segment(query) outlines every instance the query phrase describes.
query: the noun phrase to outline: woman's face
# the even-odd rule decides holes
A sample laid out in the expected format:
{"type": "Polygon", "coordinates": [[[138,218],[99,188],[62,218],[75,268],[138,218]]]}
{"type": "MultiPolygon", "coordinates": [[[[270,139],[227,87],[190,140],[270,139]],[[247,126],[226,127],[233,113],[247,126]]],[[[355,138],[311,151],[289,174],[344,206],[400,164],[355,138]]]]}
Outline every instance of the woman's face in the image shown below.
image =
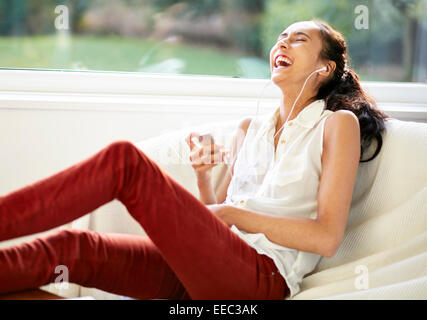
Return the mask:
{"type": "Polygon", "coordinates": [[[288,87],[291,84],[300,84],[314,71],[326,65],[320,59],[320,54],[322,47],[322,41],[319,27],[312,21],[296,22],[291,25],[280,34],[276,43],[270,51],[270,60],[271,80],[277,85],[282,88],[288,87]]]}

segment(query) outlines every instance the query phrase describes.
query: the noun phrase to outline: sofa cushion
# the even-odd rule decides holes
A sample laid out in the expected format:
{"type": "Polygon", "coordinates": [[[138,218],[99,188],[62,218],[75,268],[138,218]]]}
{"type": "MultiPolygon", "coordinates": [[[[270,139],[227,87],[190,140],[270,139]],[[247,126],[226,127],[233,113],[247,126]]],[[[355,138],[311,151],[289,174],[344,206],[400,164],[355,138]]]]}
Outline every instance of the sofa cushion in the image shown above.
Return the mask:
{"type": "MultiPolygon", "coordinates": [[[[427,298],[427,286],[423,285],[427,280],[427,253],[427,217],[425,211],[427,207],[427,172],[425,168],[427,161],[427,124],[399,120],[393,118],[386,120],[386,131],[383,137],[383,144],[381,152],[374,160],[367,163],[360,163],[357,175],[345,234],[340,247],[332,258],[322,258],[314,271],[303,280],[301,292],[292,299],[319,299],[416,298],[427,298]]],[[[135,144],[154,160],[178,182],[196,196],[199,196],[194,173],[189,161],[189,149],[184,140],[190,131],[211,132],[216,140],[228,146],[237,127],[238,120],[218,123],[212,123],[173,132],[135,144]]],[[[224,174],[225,165],[218,165],[213,170],[214,187],[218,186],[224,174]]]]}

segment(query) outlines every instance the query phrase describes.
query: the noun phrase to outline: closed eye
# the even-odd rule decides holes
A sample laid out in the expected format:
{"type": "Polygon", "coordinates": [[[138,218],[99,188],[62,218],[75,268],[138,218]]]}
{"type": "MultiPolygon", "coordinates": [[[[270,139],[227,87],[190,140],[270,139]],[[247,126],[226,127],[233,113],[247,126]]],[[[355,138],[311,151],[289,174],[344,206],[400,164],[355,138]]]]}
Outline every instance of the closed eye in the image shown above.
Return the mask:
{"type": "MultiPolygon", "coordinates": [[[[304,38],[298,38],[296,39],[295,40],[295,41],[304,42],[306,42],[306,39],[304,38]]],[[[279,42],[283,39],[281,38],[279,38],[278,37],[277,42],[279,42]]]]}

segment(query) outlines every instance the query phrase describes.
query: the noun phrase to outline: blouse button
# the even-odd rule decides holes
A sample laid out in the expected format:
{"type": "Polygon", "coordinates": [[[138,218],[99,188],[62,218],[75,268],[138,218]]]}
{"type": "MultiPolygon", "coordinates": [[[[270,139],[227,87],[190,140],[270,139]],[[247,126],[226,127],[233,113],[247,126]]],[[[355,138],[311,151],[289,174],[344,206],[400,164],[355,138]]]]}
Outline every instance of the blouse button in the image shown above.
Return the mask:
{"type": "Polygon", "coordinates": [[[291,126],[293,125],[293,122],[289,122],[288,125],[291,126]]]}
{"type": "Polygon", "coordinates": [[[286,140],[281,140],[282,145],[283,144],[286,143],[286,140]]]}

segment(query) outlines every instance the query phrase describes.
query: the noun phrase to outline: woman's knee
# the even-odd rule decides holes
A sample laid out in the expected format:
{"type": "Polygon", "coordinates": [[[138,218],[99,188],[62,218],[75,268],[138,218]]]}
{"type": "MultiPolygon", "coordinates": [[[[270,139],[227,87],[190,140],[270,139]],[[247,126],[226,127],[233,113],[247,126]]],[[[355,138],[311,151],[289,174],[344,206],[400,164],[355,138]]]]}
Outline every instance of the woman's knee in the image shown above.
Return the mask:
{"type": "Polygon", "coordinates": [[[117,161],[122,161],[126,165],[132,165],[139,164],[146,161],[149,158],[142,151],[131,142],[127,140],[118,140],[111,143],[106,147],[107,151],[111,152],[113,158],[117,161]],[[143,159],[143,161],[140,160],[143,159]]]}
{"type": "Polygon", "coordinates": [[[127,140],[116,140],[108,145],[107,147],[108,149],[117,151],[121,152],[125,152],[125,153],[130,151],[132,152],[136,150],[137,148],[133,143],[127,140]]]}

